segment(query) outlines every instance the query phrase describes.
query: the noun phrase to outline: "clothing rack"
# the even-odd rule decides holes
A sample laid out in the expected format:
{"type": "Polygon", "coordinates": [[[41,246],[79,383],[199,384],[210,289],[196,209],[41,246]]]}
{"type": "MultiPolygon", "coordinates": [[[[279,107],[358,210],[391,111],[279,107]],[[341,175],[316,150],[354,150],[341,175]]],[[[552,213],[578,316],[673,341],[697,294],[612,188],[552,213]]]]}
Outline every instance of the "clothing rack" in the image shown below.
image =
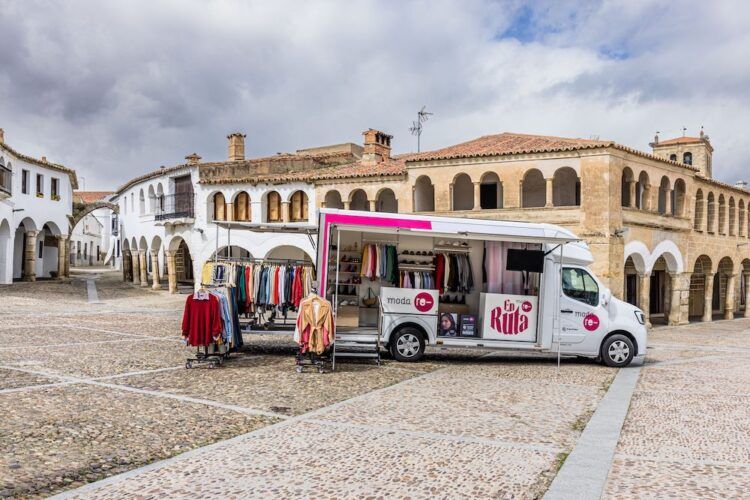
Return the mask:
{"type": "MultiPolygon", "coordinates": [[[[229,355],[230,351],[228,346],[226,352],[209,352],[209,345],[204,346],[196,346],[196,357],[186,359],[185,369],[191,369],[195,367],[195,365],[206,365],[211,369],[222,365],[225,360],[230,359],[229,355]]],[[[218,289],[227,286],[224,284],[202,284],[200,290],[218,289]]],[[[215,349],[220,349],[220,346],[215,343],[211,346],[215,349]]]]}
{"type": "Polygon", "coordinates": [[[433,250],[434,253],[468,253],[472,252],[470,247],[464,247],[458,246],[460,247],[435,247],[433,250]]]}

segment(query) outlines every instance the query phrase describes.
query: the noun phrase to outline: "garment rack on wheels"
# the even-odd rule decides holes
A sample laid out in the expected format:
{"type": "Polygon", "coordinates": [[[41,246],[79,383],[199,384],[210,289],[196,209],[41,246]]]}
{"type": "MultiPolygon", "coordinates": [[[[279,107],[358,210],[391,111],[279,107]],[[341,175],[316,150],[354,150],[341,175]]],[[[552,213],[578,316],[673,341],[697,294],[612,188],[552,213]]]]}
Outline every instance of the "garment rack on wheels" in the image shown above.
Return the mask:
{"type": "Polygon", "coordinates": [[[320,294],[330,299],[333,304],[337,333],[376,335],[398,361],[416,361],[422,357],[427,345],[450,347],[536,351],[596,358],[611,366],[626,366],[634,360],[643,362],[647,345],[647,332],[642,310],[612,297],[611,293],[588,268],[594,260],[586,244],[565,228],[547,224],[321,209],[319,214],[317,265],[320,294]],[[377,308],[371,305],[373,297],[379,298],[377,308]]]}

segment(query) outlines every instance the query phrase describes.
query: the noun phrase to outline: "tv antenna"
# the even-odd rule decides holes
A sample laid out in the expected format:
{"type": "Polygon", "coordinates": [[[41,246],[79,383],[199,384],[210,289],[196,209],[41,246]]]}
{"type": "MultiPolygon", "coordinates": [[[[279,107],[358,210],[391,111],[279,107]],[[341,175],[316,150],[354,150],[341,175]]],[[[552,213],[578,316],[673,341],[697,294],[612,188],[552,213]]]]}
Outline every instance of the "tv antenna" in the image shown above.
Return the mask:
{"type": "Polygon", "coordinates": [[[426,105],[421,108],[421,109],[417,114],[417,120],[413,121],[413,125],[409,129],[410,133],[417,136],[417,152],[420,152],[421,142],[421,135],[423,128],[422,124],[428,120],[429,116],[434,114],[426,111],[426,105]]]}

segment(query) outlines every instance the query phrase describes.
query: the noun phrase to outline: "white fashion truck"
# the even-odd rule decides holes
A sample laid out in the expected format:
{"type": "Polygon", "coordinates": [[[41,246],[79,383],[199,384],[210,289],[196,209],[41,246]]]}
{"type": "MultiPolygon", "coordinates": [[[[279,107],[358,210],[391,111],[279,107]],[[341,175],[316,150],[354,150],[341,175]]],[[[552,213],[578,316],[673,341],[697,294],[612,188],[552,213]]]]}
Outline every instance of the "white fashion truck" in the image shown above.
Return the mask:
{"type": "Polygon", "coordinates": [[[587,267],[594,261],[587,245],[566,229],[548,224],[322,209],[319,216],[317,255],[319,294],[331,300],[334,310],[337,334],[376,335],[398,361],[417,361],[423,356],[426,346],[534,351],[596,358],[610,366],[621,367],[644,359],[647,346],[647,331],[643,312],[636,307],[615,298],[587,267]]]}

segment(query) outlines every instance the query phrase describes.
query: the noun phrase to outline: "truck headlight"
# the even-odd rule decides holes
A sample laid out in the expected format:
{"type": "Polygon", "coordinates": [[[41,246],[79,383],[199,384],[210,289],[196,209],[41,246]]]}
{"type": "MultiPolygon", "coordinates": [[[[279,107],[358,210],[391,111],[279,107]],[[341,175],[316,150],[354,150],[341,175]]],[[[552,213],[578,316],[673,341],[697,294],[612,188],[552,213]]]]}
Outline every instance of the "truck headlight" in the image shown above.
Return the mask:
{"type": "Polygon", "coordinates": [[[638,310],[637,310],[634,312],[638,322],[642,325],[645,325],[645,315],[642,311],[638,310]]]}

